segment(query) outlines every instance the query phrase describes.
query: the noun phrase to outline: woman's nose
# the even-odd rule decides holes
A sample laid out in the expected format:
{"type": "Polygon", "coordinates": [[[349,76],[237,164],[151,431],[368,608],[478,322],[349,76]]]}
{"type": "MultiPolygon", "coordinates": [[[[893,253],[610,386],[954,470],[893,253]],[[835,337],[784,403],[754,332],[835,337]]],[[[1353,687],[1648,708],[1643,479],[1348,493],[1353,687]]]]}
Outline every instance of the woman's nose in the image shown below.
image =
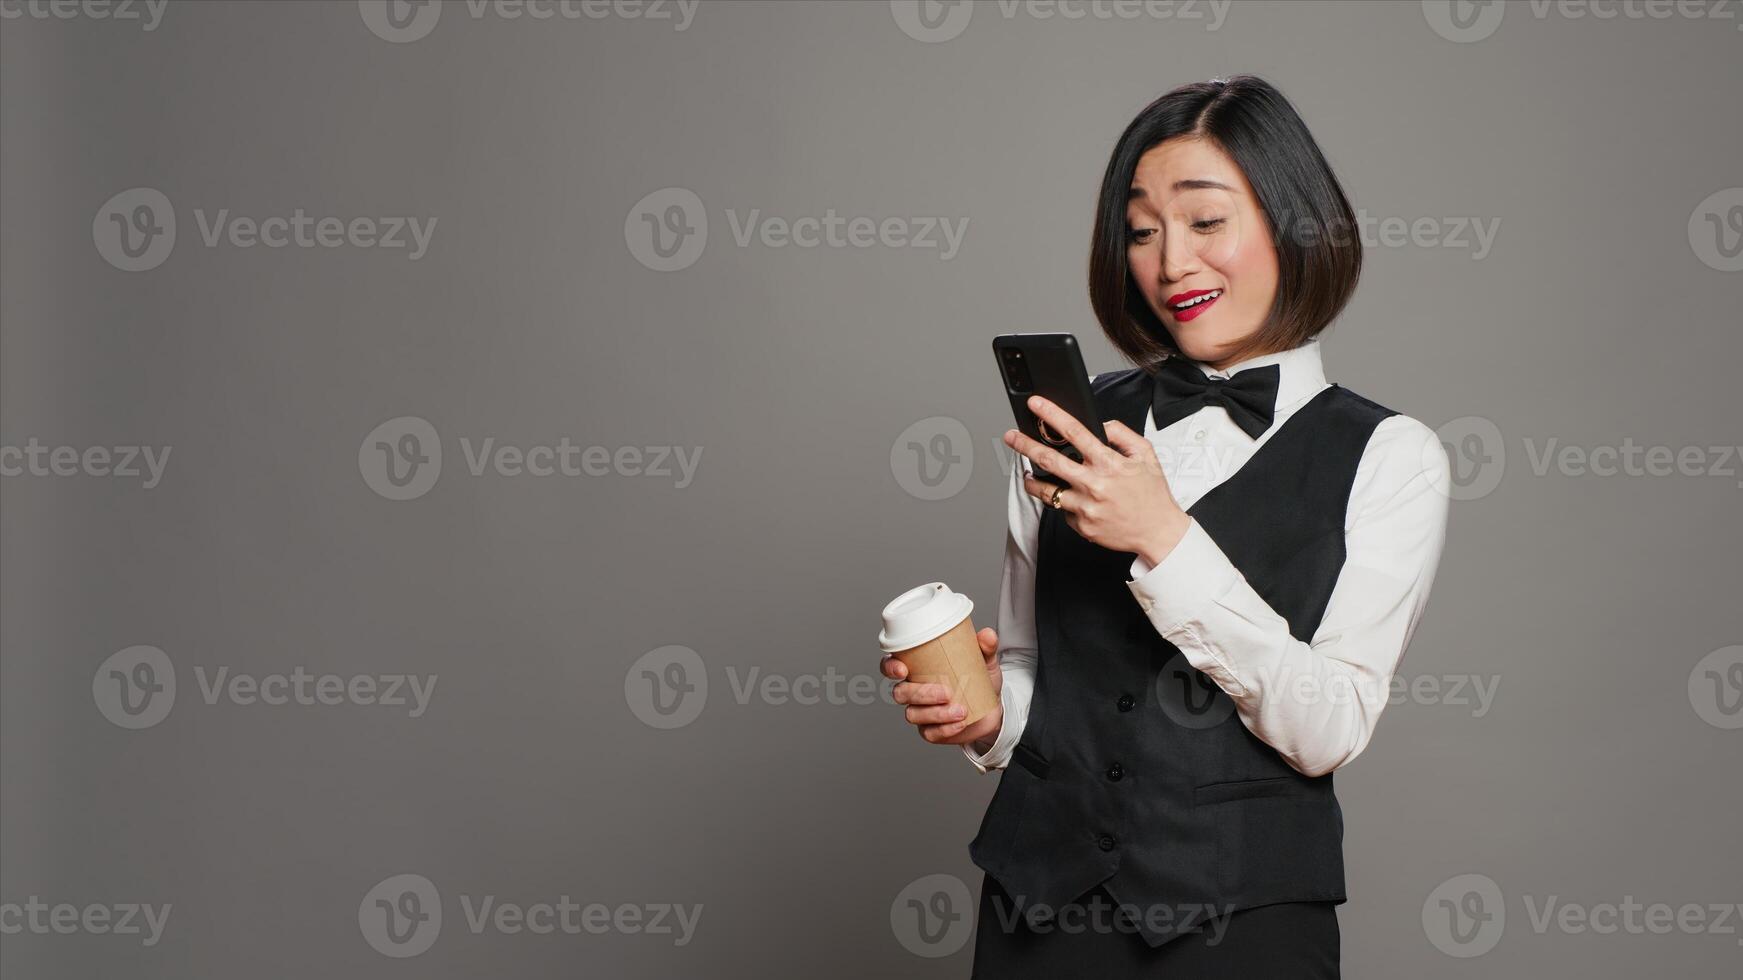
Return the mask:
{"type": "Polygon", "coordinates": [[[1186,233],[1168,235],[1164,242],[1161,268],[1163,279],[1170,283],[1177,282],[1198,271],[1200,262],[1198,254],[1191,248],[1186,233]]]}

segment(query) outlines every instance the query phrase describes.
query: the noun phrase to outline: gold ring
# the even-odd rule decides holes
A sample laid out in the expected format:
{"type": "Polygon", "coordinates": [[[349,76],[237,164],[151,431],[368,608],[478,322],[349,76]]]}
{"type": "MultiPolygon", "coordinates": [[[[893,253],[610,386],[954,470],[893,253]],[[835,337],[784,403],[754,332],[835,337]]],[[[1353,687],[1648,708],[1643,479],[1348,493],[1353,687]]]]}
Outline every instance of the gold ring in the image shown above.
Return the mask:
{"type": "Polygon", "coordinates": [[[1061,486],[1056,488],[1051,498],[1050,503],[1053,508],[1058,509],[1062,509],[1062,504],[1060,498],[1066,487],[1061,486]]]}

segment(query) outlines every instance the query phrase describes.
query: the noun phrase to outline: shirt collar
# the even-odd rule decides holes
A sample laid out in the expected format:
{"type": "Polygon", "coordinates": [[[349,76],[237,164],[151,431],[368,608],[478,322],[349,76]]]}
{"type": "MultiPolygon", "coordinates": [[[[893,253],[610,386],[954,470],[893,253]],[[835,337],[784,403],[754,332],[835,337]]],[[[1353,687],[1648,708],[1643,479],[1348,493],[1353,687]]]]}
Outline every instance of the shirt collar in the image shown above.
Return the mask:
{"type": "Polygon", "coordinates": [[[1290,350],[1255,356],[1241,361],[1222,371],[1217,371],[1202,363],[1188,360],[1210,379],[1225,379],[1246,370],[1274,364],[1279,365],[1279,386],[1275,406],[1280,410],[1293,406],[1319,392],[1326,385],[1319,338],[1315,337],[1290,350]]]}

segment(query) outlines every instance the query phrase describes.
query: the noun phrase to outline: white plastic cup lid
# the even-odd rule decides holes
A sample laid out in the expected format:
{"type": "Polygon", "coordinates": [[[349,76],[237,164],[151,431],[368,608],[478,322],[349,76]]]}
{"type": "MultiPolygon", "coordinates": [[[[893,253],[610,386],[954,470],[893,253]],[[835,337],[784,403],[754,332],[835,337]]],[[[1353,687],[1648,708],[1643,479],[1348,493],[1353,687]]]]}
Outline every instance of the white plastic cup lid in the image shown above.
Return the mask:
{"type": "Polygon", "coordinates": [[[895,653],[907,650],[942,636],[969,616],[974,605],[967,596],[951,591],[945,583],[934,582],[909,590],[889,603],[882,611],[883,629],[879,636],[880,648],[886,653],[895,653]]]}

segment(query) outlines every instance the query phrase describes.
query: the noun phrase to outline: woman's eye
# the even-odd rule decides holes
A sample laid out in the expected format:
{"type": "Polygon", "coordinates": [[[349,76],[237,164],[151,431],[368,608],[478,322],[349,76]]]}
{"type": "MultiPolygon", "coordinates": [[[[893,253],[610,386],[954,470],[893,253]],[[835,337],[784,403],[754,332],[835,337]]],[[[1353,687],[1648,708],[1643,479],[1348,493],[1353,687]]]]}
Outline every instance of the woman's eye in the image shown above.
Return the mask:
{"type": "Polygon", "coordinates": [[[1155,229],[1148,228],[1142,229],[1138,229],[1128,228],[1128,240],[1135,244],[1143,244],[1148,242],[1151,236],[1155,233],[1155,229]]]}
{"type": "Polygon", "coordinates": [[[1196,231],[1206,232],[1211,231],[1224,224],[1225,219],[1221,218],[1212,218],[1196,221],[1191,225],[1196,231]]]}

